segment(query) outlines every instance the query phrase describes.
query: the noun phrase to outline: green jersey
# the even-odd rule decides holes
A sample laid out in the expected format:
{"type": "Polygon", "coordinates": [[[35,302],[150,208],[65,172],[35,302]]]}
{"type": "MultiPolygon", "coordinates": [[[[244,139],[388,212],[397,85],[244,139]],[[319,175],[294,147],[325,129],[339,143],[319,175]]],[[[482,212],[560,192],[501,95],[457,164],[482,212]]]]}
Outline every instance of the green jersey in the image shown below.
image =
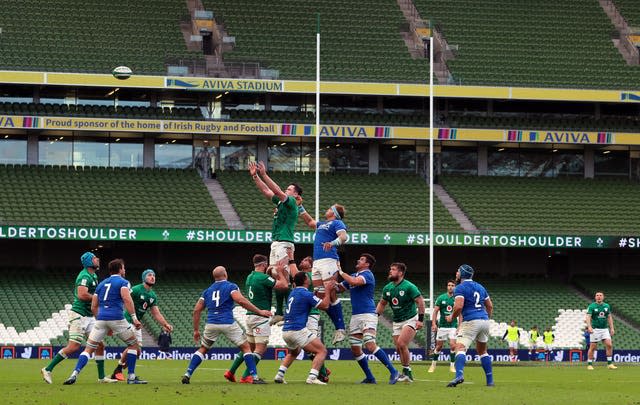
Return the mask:
{"type": "Polygon", "coordinates": [[[417,309],[415,299],[421,295],[419,289],[412,283],[405,279],[397,285],[392,282],[388,283],[383,289],[382,294],[382,299],[391,304],[391,308],[393,313],[393,322],[401,322],[413,318],[417,313],[417,309]]]}
{"type": "Polygon", "coordinates": [[[453,313],[453,308],[455,299],[453,295],[449,296],[448,293],[444,293],[436,299],[435,304],[439,309],[440,314],[440,318],[438,324],[438,328],[457,328],[458,324],[457,318],[452,320],[452,322],[447,322],[445,318],[453,313]]]}
{"type": "MultiPolygon", "coordinates": [[[[130,292],[133,301],[136,314],[137,318],[141,321],[147,310],[154,306],[156,306],[158,301],[156,293],[152,290],[147,290],[142,283],[133,287],[130,292]]],[[[125,309],[124,314],[126,320],[131,323],[132,321],[130,314],[125,309]]]]}
{"type": "Polygon", "coordinates": [[[272,228],[272,241],[281,241],[294,242],[294,229],[298,220],[298,208],[294,197],[288,195],[285,201],[280,201],[278,197],[274,195],[272,198],[272,202],[276,205],[276,210],[274,214],[272,228]]]}
{"type": "Polygon", "coordinates": [[[95,273],[90,273],[85,267],[78,275],[75,281],[74,294],[74,299],[71,310],[83,316],[93,316],[91,309],[91,300],[87,301],[83,301],[78,298],[77,290],[79,286],[84,286],[88,288],[88,292],[92,297],[98,284],[98,275],[95,273]]]}
{"type": "MultiPolygon", "coordinates": [[[[308,272],[306,273],[310,283],[308,289],[310,292],[314,292],[314,288],[312,282],[312,273],[310,272],[308,272]]],[[[318,315],[320,314],[320,310],[316,307],[314,307],[310,310],[309,315],[318,315]]]]}
{"type": "Polygon", "coordinates": [[[611,315],[611,310],[609,304],[603,302],[599,304],[596,302],[592,302],[588,307],[587,312],[591,317],[591,324],[592,328],[597,329],[608,329],[608,316],[611,315]]]}
{"type": "MultiPolygon", "coordinates": [[[[245,284],[246,289],[249,300],[258,308],[262,310],[271,310],[272,292],[274,286],[276,282],[273,278],[266,274],[258,271],[252,271],[247,277],[245,284]]],[[[255,315],[255,312],[247,311],[247,315],[255,315]]]]}

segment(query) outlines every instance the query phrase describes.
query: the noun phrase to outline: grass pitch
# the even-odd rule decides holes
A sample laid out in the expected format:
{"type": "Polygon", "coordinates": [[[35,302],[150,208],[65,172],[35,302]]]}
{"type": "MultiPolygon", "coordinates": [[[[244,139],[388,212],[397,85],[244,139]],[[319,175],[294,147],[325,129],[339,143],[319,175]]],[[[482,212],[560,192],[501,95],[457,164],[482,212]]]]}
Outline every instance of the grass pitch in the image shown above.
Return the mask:
{"type": "MultiPolygon", "coordinates": [[[[181,385],[180,380],[188,361],[169,360],[157,361],[140,361],[136,371],[139,376],[149,381],[149,385],[98,384],[96,369],[93,360],[86,366],[75,385],[69,386],[62,385],[75,364],[76,359],[63,361],[53,372],[54,384],[48,385],[41,378],[39,369],[48,363],[40,360],[0,360],[0,390],[3,404],[120,404],[124,403],[159,404],[279,404],[355,404],[378,405],[430,403],[463,404],[479,403],[488,405],[501,404],[640,404],[640,367],[620,365],[618,370],[607,370],[605,364],[599,363],[594,371],[588,371],[584,365],[494,365],[496,387],[486,388],[483,370],[474,363],[470,363],[465,370],[465,383],[455,388],[446,388],[446,383],[453,378],[446,364],[440,363],[435,373],[427,373],[428,363],[413,363],[414,384],[400,383],[394,386],[388,384],[388,371],[379,364],[372,362],[371,367],[378,380],[378,386],[357,384],[364,376],[355,361],[330,361],[326,364],[332,371],[331,380],[328,386],[308,386],[304,382],[310,366],[309,361],[296,361],[286,373],[287,386],[271,383],[279,364],[275,361],[261,361],[258,366],[260,375],[271,384],[255,386],[228,382],[223,378],[223,371],[231,364],[227,361],[205,361],[194,374],[189,385],[181,385]]],[[[115,365],[115,361],[107,361],[106,370],[108,374],[115,365]]]]}

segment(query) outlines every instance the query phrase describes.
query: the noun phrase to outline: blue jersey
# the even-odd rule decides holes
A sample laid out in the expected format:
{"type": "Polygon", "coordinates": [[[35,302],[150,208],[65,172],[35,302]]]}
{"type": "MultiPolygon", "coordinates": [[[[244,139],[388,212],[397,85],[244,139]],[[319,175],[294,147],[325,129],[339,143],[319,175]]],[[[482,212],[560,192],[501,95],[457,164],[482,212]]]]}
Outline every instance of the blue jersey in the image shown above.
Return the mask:
{"type": "Polygon", "coordinates": [[[463,321],[469,321],[479,319],[489,320],[489,318],[485,306],[485,302],[489,297],[488,293],[482,285],[472,280],[464,280],[454,289],[454,297],[464,297],[464,304],[462,310],[463,321]]]}
{"type": "Polygon", "coordinates": [[[306,325],[311,309],[317,307],[322,301],[313,294],[313,293],[302,287],[296,287],[291,292],[287,300],[287,306],[285,310],[283,331],[293,331],[302,330],[306,325]]]}
{"type": "Polygon", "coordinates": [[[323,243],[332,241],[336,239],[340,230],[346,231],[346,225],[340,220],[333,220],[329,221],[317,221],[314,243],[313,254],[313,259],[315,260],[328,258],[332,258],[338,260],[339,258],[336,247],[334,246],[328,251],[324,251],[323,247],[323,243]]]}
{"type": "Polygon", "coordinates": [[[234,324],[233,311],[235,303],[230,294],[234,291],[240,291],[237,285],[226,280],[222,280],[215,282],[207,289],[202,293],[201,298],[203,299],[208,312],[207,315],[207,323],[212,324],[234,324]]]}
{"type": "Polygon", "coordinates": [[[364,285],[352,287],[345,281],[341,282],[345,288],[350,290],[352,310],[352,315],[365,314],[375,314],[376,310],[376,306],[374,300],[375,279],[373,274],[368,268],[359,272],[351,274],[352,277],[362,277],[365,281],[364,285]]]}
{"type": "Polygon", "coordinates": [[[98,314],[96,318],[98,320],[119,320],[124,319],[123,311],[124,309],[124,302],[121,295],[121,288],[125,287],[130,289],[130,283],[125,279],[119,275],[111,275],[110,277],[102,281],[95,290],[94,295],[97,295],[98,301],[98,314]]]}

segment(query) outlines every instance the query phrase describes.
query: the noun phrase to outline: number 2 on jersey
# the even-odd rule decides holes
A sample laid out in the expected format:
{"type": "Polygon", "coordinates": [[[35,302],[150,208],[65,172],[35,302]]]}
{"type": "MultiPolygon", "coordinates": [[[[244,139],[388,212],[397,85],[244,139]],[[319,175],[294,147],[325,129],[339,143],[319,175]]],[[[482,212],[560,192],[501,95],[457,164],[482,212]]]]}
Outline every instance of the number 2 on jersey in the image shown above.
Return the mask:
{"type": "Polygon", "coordinates": [[[476,291],[473,294],[475,298],[475,308],[479,308],[478,309],[482,308],[482,305],[480,303],[480,293],[476,291]]]}

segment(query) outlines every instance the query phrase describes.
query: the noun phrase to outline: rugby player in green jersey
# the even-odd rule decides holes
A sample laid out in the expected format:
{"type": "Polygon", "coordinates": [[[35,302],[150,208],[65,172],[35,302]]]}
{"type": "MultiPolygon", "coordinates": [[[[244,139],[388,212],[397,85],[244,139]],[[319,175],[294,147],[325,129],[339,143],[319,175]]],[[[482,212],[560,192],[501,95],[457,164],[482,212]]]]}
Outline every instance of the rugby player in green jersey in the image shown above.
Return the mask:
{"type": "Polygon", "coordinates": [[[412,371],[410,365],[410,359],[409,344],[414,338],[417,331],[423,327],[425,309],[424,300],[418,288],[412,283],[404,278],[407,270],[406,264],[397,262],[390,265],[388,280],[390,281],[383,289],[381,298],[377,306],[376,311],[378,315],[382,314],[387,304],[392,304],[390,305],[393,315],[393,339],[403,367],[403,372],[398,381],[404,381],[409,382],[413,381],[412,371]]]}
{"type": "Polygon", "coordinates": [[[450,349],[450,372],[455,372],[455,368],[454,364],[455,354],[456,332],[458,327],[459,317],[448,323],[446,317],[452,314],[455,300],[453,294],[456,285],[455,280],[448,280],[447,285],[447,292],[439,295],[435,301],[434,307],[431,319],[432,323],[431,329],[435,334],[437,331],[435,348],[432,357],[432,362],[428,372],[432,374],[435,370],[438,358],[444,345],[444,342],[448,340],[450,349]],[[438,313],[440,316],[438,321],[438,313]]]}
{"type": "Polygon", "coordinates": [[[588,352],[588,369],[593,370],[594,351],[597,349],[598,342],[603,342],[606,349],[607,364],[609,369],[617,369],[612,360],[613,351],[612,342],[612,337],[615,333],[610,305],[604,302],[604,293],[598,290],[595,295],[595,301],[588,306],[586,317],[587,330],[590,335],[590,344],[588,352]]]}
{"type": "MultiPolygon", "coordinates": [[[[56,365],[65,359],[70,355],[80,349],[81,345],[92,330],[95,323],[95,317],[91,310],[91,303],[94,292],[98,284],[98,277],[97,272],[99,268],[100,262],[99,258],[91,252],[85,252],[81,257],[81,262],[83,269],[76,277],[74,289],[74,300],[71,308],[68,312],[69,326],[69,336],[67,346],[61,349],[47,366],[41,369],[41,373],[45,382],[52,385],[52,372],[56,365]]],[[[95,352],[95,358],[98,370],[98,381],[105,383],[118,382],[105,376],[104,367],[104,345],[100,343],[95,352]]]]}
{"type": "MultiPolygon", "coordinates": [[[[273,290],[280,291],[286,291],[288,288],[288,281],[284,274],[284,270],[273,272],[276,276],[276,279],[265,273],[269,265],[267,256],[259,254],[255,254],[252,259],[254,271],[249,274],[245,282],[245,290],[250,302],[258,308],[262,310],[271,310],[272,294],[273,290]]],[[[271,326],[268,319],[248,310],[246,320],[246,336],[257,365],[261,359],[267,348],[271,331],[271,326]]],[[[235,359],[230,369],[225,372],[224,376],[228,381],[235,382],[235,372],[240,365],[244,360],[242,351],[235,359]]],[[[247,368],[240,380],[241,383],[253,383],[247,368]]]]}
{"type": "MultiPolygon", "coordinates": [[[[250,175],[259,191],[275,205],[271,236],[272,240],[269,261],[271,267],[280,267],[287,269],[288,256],[287,249],[295,251],[294,240],[294,229],[298,220],[298,205],[296,200],[302,196],[302,189],[297,183],[290,183],[284,191],[268,176],[264,162],[250,162],[248,167],[250,175]]],[[[276,312],[270,324],[278,323],[283,320],[284,303],[290,290],[276,291],[276,312]]]]}
{"type": "MultiPolygon", "coordinates": [[[[145,314],[149,311],[153,318],[161,325],[163,330],[170,333],[173,331],[173,326],[165,319],[158,306],[158,299],[156,294],[153,290],[156,280],[155,272],[151,269],[146,269],[141,275],[142,283],[134,286],[131,290],[131,294],[137,318],[141,321],[145,314]]],[[[124,381],[124,377],[122,373],[123,369],[126,368],[126,351],[124,351],[118,364],[110,377],[119,381],[124,381]]],[[[134,332],[139,346],[142,347],[142,329],[135,329],[134,332]]],[[[124,311],[125,318],[129,323],[133,323],[130,314],[126,311],[124,311]]]]}

